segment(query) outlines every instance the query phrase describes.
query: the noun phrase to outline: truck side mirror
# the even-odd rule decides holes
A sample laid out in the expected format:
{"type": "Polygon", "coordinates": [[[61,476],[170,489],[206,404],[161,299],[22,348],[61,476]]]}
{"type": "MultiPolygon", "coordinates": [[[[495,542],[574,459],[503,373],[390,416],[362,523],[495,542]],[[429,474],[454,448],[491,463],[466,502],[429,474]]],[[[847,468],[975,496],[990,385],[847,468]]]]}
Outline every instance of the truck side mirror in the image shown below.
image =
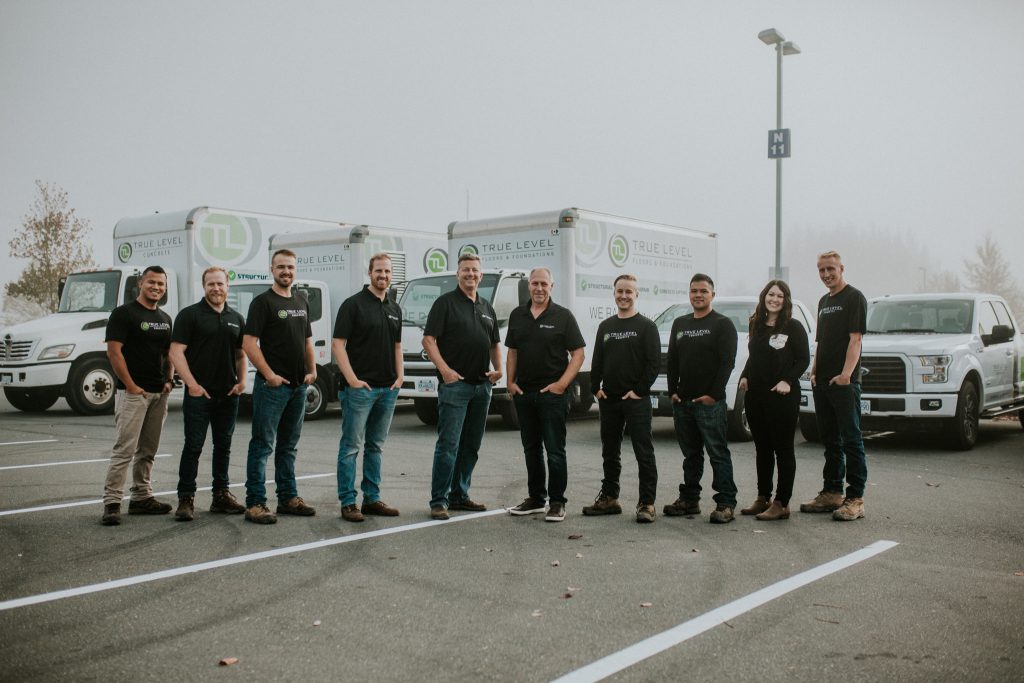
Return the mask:
{"type": "Polygon", "coordinates": [[[518,295],[519,305],[525,305],[531,302],[529,287],[529,281],[524,278],[518,281],[518,295]]]}
{"type": "Polygon", "coordinates": [[[59,278],[57,290],[58,296],[58,301],[60,301],[66,284],[67,278],[66,276],[59,278]]]}
{"type": "Polygon", "coordinates": [[[1013,329],[1007,325],[994,325],[992,328],[991,334],[989,335],[983,335],[983,341],[986,345],[1006,342],[1012,340],[1014,335],[1013,329]],[[985,336],[989,337],[987,341],[985,340],[985,336]]]}

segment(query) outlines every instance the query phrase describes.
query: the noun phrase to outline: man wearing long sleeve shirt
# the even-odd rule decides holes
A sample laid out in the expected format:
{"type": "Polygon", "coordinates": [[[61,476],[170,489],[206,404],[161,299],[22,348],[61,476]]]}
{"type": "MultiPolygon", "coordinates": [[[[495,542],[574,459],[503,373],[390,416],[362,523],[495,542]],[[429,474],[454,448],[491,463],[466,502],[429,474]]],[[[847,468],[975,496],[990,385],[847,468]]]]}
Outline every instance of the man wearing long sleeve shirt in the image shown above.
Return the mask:
{"type": "Polygon", "coordinates": [[[731,456],[727,443],[727,422],[726,383],[735,365],[737,331],[729,319],[713,310],[714,284],[710,276],[698,273],[691,278],[689,296],[693,313],[677,318],[672,325],[668,347],[667,374],[668,389],[673,402],[674,427],[683,457],[683,481],[679,487],[679,499],[662,510],[669,516],[695,515],[700,513],[699,505],[705,450],[713,472],[712,486],[717,509],[710,514],[711,523],[727,523],[733,520],[737,489],[734,483],[731,456]]]}

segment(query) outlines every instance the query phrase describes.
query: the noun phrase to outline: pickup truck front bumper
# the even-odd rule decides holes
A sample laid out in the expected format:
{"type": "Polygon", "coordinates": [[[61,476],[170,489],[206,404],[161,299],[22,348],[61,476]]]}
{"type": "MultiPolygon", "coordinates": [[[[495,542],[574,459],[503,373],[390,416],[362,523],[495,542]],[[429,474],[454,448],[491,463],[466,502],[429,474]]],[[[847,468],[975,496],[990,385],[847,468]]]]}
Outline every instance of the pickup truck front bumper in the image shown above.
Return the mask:
{"type": "Polygon", "coordinates": [[[71,366],[71,362],[48,363],[21,365],[8,364],[0,366],[0,387],[23,388],[63,387],[67,381],[71,366]]]}

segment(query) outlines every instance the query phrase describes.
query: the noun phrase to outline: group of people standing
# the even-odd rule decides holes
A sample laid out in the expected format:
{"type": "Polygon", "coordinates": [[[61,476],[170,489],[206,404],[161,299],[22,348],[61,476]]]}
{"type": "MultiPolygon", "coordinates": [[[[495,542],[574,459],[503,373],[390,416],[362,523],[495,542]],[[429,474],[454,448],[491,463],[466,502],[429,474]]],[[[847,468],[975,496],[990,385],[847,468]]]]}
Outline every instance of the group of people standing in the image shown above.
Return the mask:
{"type": "MultiPolygon", "coordinates": [[[[175,370],[186,387],[183,409],[185,437],[179,468],[177,521],[193,520],[199,457],[209,430],[213,441],[213,513],[243,513],[247,521],[272,525],[280,514],[312,516],[316,510],[297,495],[295,461],[304,413],[306,387],[317,380],[307,303],[293,291],[296,254],[280,249],[271,259],[272,288],[253,299],[246,319],[227,305],[228,274],[215,266],[203,272],[204,299],[182,310],[174,322],[158,307],[166,289],[166,273],[155,265],[142,274],[138,298],[114,310],[107,324],[108,356],[118,380],[115,441],[105,487],[103,524],[118,525],[128,466],[133,466],[128,514],[168,514],[173,507],[154,498],[150,478],[175,370]],[[229,491],[228,464],[239,398],[246,388],[246,357],[256,367],[244,506],[229,491]],[[276,515],[267,507],[266,464],[272,452],[277,490],[276,515]]],[[[527,497],[508,511],[513,515],[543,514],[548,522],[561,522],[566,516],[567,459],[566,444],[570,389],[583,364],[586,344],[572,312],[552,301],[555,280],[549,268],[537,267],[529,273],[529,300],[510,313],[503,360],[497,314],[478,289],[483,276],[480,256],[463,253],[457,262],[457,287],[434,300],[424,329],[423,346],[439,377],[437,438],[434,449],[429,506],[431,519],[446,520],[452,510],[483,511],[487,507],[469,497],[472,478],[484,434],[493,385],[504,376],[518,416],[527,473],[527,497]]],[[[764,520],[787,520],[795,473],[794,437],[800,401],[799,379],[810,363],[818,425],[825,447],[822,491],[801,512],[831,512],[837,521],[862,518],[866,462],[860,430],[859,357],[866,312],[864,295],[845,282],[840,254],[828,251],[818,258],[819,276],[829,291],[818,304],[817,350],[811,363],[806,331],[792,316],[792,296],[787,283],[775,279],[765,285],[749,323],[749,356],[740,383],[755,444],[758,496],[742,513],[764,520]]],[[[387,297],[392,275],[390,256],[380,252],[369,259],[369,284],[340,304],[331,347],[344,381],[339,397],[343,412],[337,464],[337,493],[343,520],[362,523],[367,515],[399,516],[399,510],[380,499],[382,455],[403,376],[400,307],[387,297]],[[362,452],[361,505],[357,506],[356,460],[362,452]]],[[[715,284],[710,276],[696,273],[688,286],[692,312],[674,320],[668,344],[667,377],[683,471],[678,500],[662,508],[667,516],[699,515],[705,454],[712,470],[715,508],[710,514],[711,523],[731,523],[738,500],[727,432],[726,384],[735,364],[738,333],[729,319],[714,310],[715,284]]],[[[599,324],[591,358],[591,387],[599,405],[603,471],[600,491],[583,515],[620,514],[621,445],[628,432],[638,465],[639,483],[636,522],[653,523],[658,475],[651,430],[650,390],[659,372],[662,345],[656,325],[636,309],[640,290],[637,276],[623,273],[614,280],[615,314],[599,324]]]]}

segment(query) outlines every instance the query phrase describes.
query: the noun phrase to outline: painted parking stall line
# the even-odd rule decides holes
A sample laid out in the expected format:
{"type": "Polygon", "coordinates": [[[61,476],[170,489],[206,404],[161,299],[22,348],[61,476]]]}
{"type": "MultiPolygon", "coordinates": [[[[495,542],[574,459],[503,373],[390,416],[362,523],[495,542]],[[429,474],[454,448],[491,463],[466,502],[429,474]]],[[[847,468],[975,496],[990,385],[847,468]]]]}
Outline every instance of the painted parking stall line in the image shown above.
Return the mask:
{"type": "Polygon", "coordinates": [[[183,566],[136,576],[0,602],[0,611],[3,611],[146,583],[241,564],[333,546],[422,529],[439,526],[501,514],[508,514],[504,507],[498,509],[452,517],[448,520],[433,520],[326,539],[293,546],[279,548],[218,560],[183,566]]]}
{"type": "MultiPolygon", "coordinates": [[[[102,499],[84,500],[38,506],[27,508],[7,510],[0,510],[0,517],[11,515],[46,511],[91,505],[102,505],[102,499]]],[[[296,480],[306,480],[336,476],[335,472],[297,476],[296,480]]],[[[154,492],[153,496],[178,495],[176,490],[154,492]]],[[[244,487],[244,483],[229,484],[229,488],[237,488],[244,487]]],[[[197,487],[197,491],[211,491],[212,487],[197,487]]],[[[274,480],[266,480],[265,485],[275,484],[274,480]]]]}
{"type": "Polygon", "coordinates": [[[556,679],[552,683],[585,683],[599,681],[724,623],[771,601],[832,574],[869,559],[898,545],[895,541],[880,540],[862,549],[800,573],[768,586],[610,655],[556,679]]]}
{"type": "MultiPolygon", "coordinates": [[[[47,463],[40,463],[4,466],[0,466],[0,471],[7,470],[25,469],[66,465],[87,464],[89,463],[110,462],[110,457],[101,458],[47,463]]],[[[159,458],[172,457],[169,453],[155,455],[154,458],[159,458]]]]}
{"type": "Polygon", "coordinates": [[[58,441],[58,439],[43,439],[41,440],[13,441],[14,442],[0,442],[0,446],[21,445],[29,444],[48,443],[53,443],[58,441]]]}

